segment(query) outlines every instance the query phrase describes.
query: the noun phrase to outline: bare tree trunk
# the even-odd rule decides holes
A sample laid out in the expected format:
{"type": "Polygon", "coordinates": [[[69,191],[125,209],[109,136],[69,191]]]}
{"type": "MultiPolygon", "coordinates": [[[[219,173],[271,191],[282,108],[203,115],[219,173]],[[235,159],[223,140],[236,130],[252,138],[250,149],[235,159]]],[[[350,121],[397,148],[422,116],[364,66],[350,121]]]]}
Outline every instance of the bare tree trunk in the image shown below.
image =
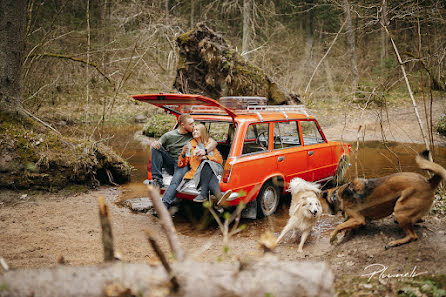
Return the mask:
{"type": "Polygon", "coordinates": [[[111,40],[110,22],[111,18],[111,0],[104,0],[101,15],[101,26],[100,26],[102,34],[102,41],[104,49],[103,48],[102,61],[102,68],[105,73],[107,72],[107,67],[110,60],[110,55],[109,55],[107,50],[111,40]]]}
{"type": "MultiPolygon", "coordinates": [[[[419,114],[417,109],[417,105],[411,89],[410,85],[402,60],[400,56],[397,48],[390,33],[385,25],[383,23],[383,26],[390,40],[397,60],[399,64],[403,74],[406,84],[414,109],[418,122],[420,129],[421,134],[425,143],[426,149],[429,150],[429,146],[427,138],[424,132],[424,128],[419,114]]],[[[429,158],[432,162],[432,156],[433,155],[429,154],[429,158]]]]}
{"type": "MultiPolygon", "coordinates": [[[[86,92],[85,113],[85,127],[88,127],[89,115],[89,68],[90,56],[91,40],[90,19],[90,2],[91,1],[87,0],[86,14],[87,22],[87,55],[86,76],[86,92]]],[[[87,135],[87,131],[85,129],[84,131],[84,137],[88,136],[87,135]]]]}
{"type": "Polygon", "coordinates": [[[249,46],[250,36],[250,31],[251,11],[251,0],[244,0],[243,3],[243,26],[242,47],[242,56],[244,56],[245,60],[248,60],[249,58],[248,50],[249,46]]]}
{"type": "Polygon", "coordinates": [[[191,5],[190,20],[190,26],[191,28],[194,27],[195,23],[194,19],[195,9],[195,0],[191,0],[191,4],[189,5],[191,5]]]}
{"type": "MultiPolygon", "coordinates": [[[[313,44],[314,46],[313,18],[312,11],[310,10],[306,12],[305,21],[305,50],[304,54],[305,64],[309,66],[313,65],[313,44]]],[[[314,67],[304,67],[307,69],[310,69],[314,67]]]]}
{"type": "Polygon", "coordinates": [[[355,36],[355,32],[353,28],[350,7],[350,0],[344,0],[344,6],[345,18],[347,29],[347,34],[348,48],[351,64],[352,86],[352,91],[354,97],[355,95],[358,84],[358,71],[357,64],[356,49],[355,36]]]}
{"type": "Polygon", "coordinates": [[[166,24],[168,23],[169,15],[169,0],[165,0],[165,12],[166,24]]]}
{"type": "Polygon", "coordinates": [[[22,81],[22,69],[25,47],[26,13],[26,0],[0,0],[0,111],[15,114],[19,114],[24,115],[21,111],[22,81]]]}
{"type": "Polygon", "coordinates": [[[327,81],[329,88],[330,92],[334,92],[335,90],[332,73],[331,72],[330,64],[327,60],[325,61],[324,62],[325,73],[326,75],[327,81]]]}
{"type": "MultiPolygon", "coordinates": [[[[387,47],[388,39],[386,32],[384,28],[382,28],[381,33],[381,46],[380,63],[383,67],[385,60],[385,59],[387,56],[387,47]]],[[[388,22],[387,11],[387,2],[384,0],[382,6],[382,16],[384,24],[387,26],[388,22]]]]}

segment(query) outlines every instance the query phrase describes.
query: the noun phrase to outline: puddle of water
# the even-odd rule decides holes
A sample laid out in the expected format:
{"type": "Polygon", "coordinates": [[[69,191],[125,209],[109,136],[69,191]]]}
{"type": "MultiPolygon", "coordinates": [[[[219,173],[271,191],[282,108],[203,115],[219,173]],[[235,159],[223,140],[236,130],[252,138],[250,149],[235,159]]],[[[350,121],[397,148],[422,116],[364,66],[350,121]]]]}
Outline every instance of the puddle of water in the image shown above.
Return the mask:
{"type": "MultiPolygon", "coordinates": [[[[401,171],[410,171],[421,172],[417,167],[414,161],[416,154],[424,150],[424,144],[389,143],[385,145],[381,142],[370,142],[360,143],[359,150],[356,154],[352,154],[350,162],[352,164],[347,173],[347,179],[350,179],[356,175],[367,178],[378,177],[401,171]]],[[[150,148],[134,138],[135,133],[142,127],[136,126],[123,127],[108,131],[109,135],[115,136],[107,143],[121,154],[135,169],[131,176],[131,182],[122,186],[122,193],[120,200],[143,197],[147,197],[147,189],[142,183],[147,177],[147,163],[149,159],[150,148]]],[[[286,224],[288,220],[289,196],[286,196],[284,202],[279,207],[276,213],[272,216],[257,220],[243,220],[242,224],[247,224],[247,229],[236,236],[243,238],[259,238],[265,231],[271,231],[278,234],[286,224]]],[[[179,233],[189,236],[205,237],[218,232],[218,227],[214,222],[203,230],[196,228],[201,221],[191,222],[190,217],[179,216],[174,217],[175,224],[179,233]]],[[[325,239],[333,228],[333,227],[344,220],[339,216],[323,215],[309,238],[309,243],[320,237],[325,239]]],[[[434,160],[446,168],[446,147],[435,147],[434,152],[434,160]]],[[[351,147],[356,148],[356,142],[351,147]]]]}

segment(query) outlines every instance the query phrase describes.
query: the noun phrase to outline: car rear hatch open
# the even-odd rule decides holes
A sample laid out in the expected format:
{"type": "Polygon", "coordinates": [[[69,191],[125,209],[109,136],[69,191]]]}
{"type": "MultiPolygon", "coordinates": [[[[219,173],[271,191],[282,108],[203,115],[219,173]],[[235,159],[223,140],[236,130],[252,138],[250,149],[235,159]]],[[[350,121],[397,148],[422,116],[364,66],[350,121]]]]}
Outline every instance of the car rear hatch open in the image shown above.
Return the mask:
{"type": "Polygon", "coordinates": [[[234,123],[235,112],[221,104],[215,100],[200,95],[186,94],[139,94],[130,96],[136,100],[148,103],[161,108],[177,116],[183,113],[198,114],[222,114],[229,115],[234,123]]]}

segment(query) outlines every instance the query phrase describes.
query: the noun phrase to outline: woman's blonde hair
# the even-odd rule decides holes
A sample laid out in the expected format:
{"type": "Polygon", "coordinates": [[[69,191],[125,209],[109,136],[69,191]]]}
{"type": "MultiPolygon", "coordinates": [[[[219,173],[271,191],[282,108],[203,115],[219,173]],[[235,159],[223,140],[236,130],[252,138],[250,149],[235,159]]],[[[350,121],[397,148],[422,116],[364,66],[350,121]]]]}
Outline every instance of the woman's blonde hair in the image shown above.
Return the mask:
{"type": "Polygon", "coordinates": [[[209,134],[206,128],[202,123],[195,125],[195,127],[199,129],[200,133],[200,136],[203,143],[206,144],[209,140],[209,134]]]}

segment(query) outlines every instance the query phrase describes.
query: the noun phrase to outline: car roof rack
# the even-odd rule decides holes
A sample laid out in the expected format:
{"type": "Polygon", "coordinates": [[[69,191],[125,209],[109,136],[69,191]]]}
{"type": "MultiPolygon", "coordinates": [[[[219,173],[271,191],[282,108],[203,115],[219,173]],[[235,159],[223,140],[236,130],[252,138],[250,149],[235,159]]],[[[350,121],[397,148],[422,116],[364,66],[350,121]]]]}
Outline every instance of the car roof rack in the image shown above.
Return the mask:
{"type": "Polygon", "coordinates": [[[287,119],[288,117],[286,113],[288,112],[292,112],[304,114],[307,118],[308,119],[309,118],[309,114],[308,114],[304,105],[250,105],[247,107],[247,111],[257,113],[262,111],[263,112],[267,111],[274,112],[282,112],[285,116],[287,119]]]}

